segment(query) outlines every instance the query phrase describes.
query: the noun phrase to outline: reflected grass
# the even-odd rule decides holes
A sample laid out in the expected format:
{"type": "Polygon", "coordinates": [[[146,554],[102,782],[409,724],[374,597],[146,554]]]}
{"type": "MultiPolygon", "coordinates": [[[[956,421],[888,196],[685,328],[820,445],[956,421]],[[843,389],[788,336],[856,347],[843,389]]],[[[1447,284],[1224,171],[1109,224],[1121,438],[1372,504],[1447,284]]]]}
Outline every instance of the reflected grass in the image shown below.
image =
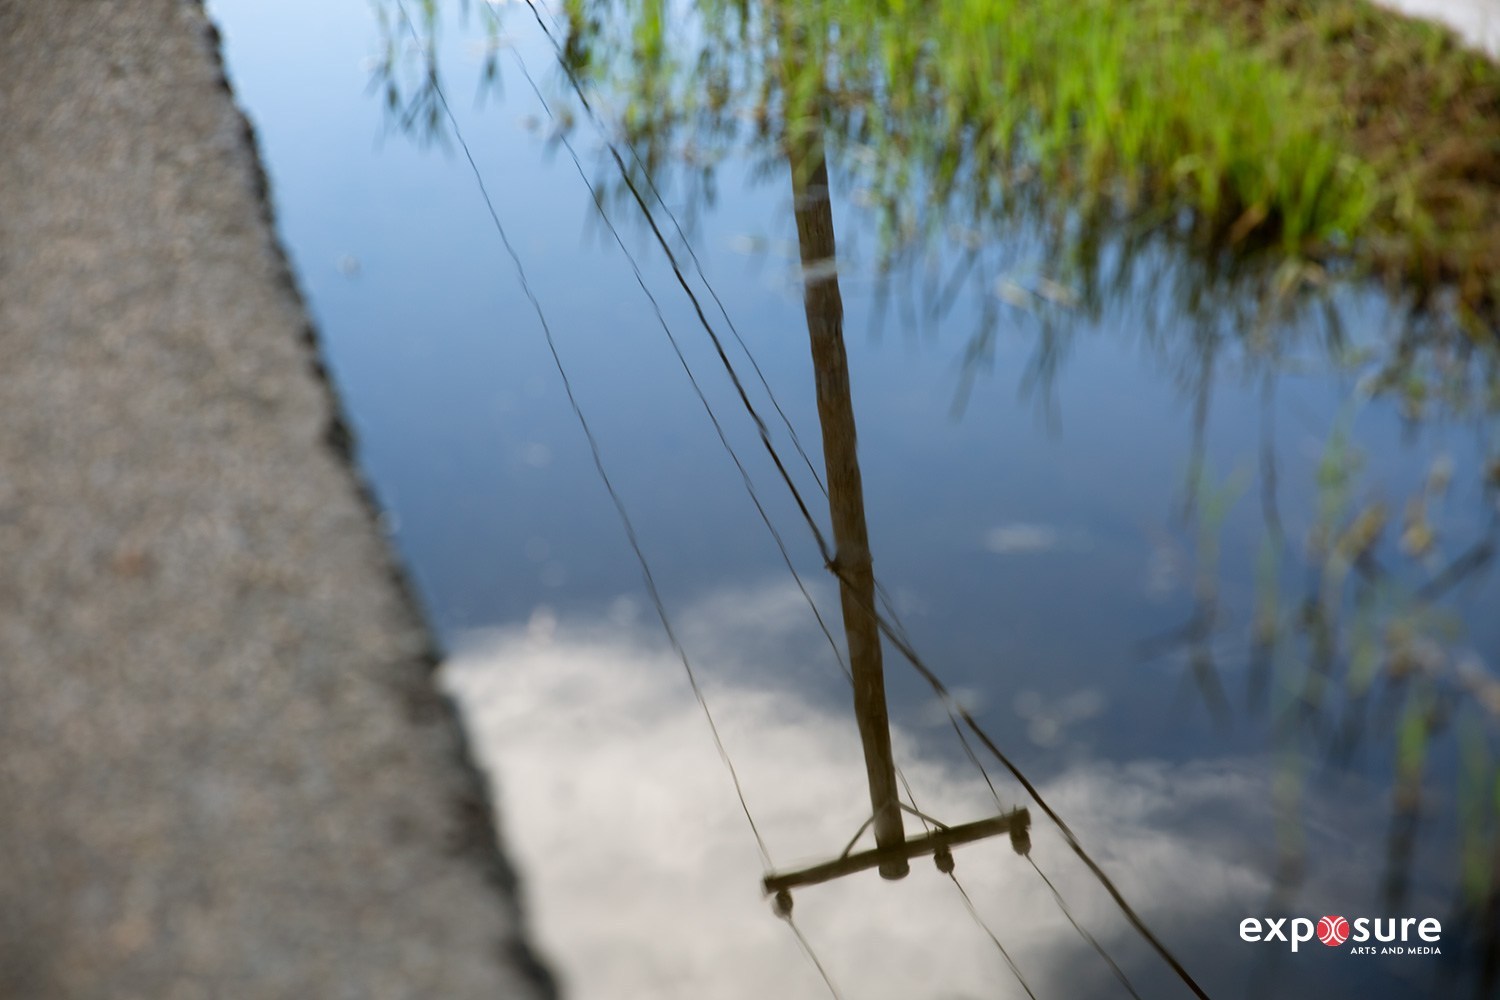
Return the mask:
{"type": "MultiPolygon", "coordinates": [[[[880,195],[937,205],[965,193],[974,209],[1000,208],[1014,185],[1041,182],[1064,202],[1078,197],[1144,209],[1187,209],[1202,226],[1237,243],[1255,235],[1289,249],[1344,241],[1365,226],[1375,206],[1377,180],[1363,160],[1340,148],[1336,131],[1340,94],[1286,70],[1270,52],[1248,45],[1217,16],[1160,0],[1123,5],[1102,0],[946,0],[936,4],[859,0],[755,4],[709,0],[696,5],[696,27],[669,43],[660,0],[607,3],[571,0],[568,13],[584,49],[621,52],[620,72],[633,87],[622,125],[631,138],[648,140],[688,122],[695,127],[730,106],[730,95],[750,96],[752,106],[735,111],[752,127],[779,120],[789,137],[826,126],[834,139],[861,145],[880,195]],[[779,52],[796,51],[795,71],[781,82],[779,52]],[[696,53],[680,44],[691,35],[700,42],[696,53]]],[[[718,135],[740,135],[735,125],[720,123],[718,135]]]]}
{"type": "MultiPolygon", "coordinates": [[[[1362,255],[1382,276],[1427,289],[1442,284],[1456,289],[1467,311],[1486,312],[1492,329],[1500,268],[1500,198],[1495,197],[1500,175],[1500,67],[1481,54],[1466,49],[1453,33],[1427,22],[1396,17],[1359,0],[1313,3],[1306,0],[1235,0],[1223,6],[1251,43],[1261,46],[1284,66],[1313,75],[1338,92],[1344,111],[1336,123],[1341,144],[1362,156],[1378,180],[1377,203],[1366,231],[1362,255]]],[[[1480,326],[1480,316],[1470,315],[1470,327],[1480,326]]]]}
{"type": "MultiPolygon", "coordinates": [[[[1090,277],[1102,243],[1186,242],[1207,268],[1222,270],[1258,261],[1263,286],[1284,279],[1284,266],[1379,276],[1420,302],[1443,305],[1471,335],[1492,329],[1500,294],[1500,69],[1437,27],[1377,10],[1362,0],[1192,0],[940,0],[813,0],[803,3],[732,0],[567,0],[555,17],[564,72],[604,105],[603,120],[630,155],[637,182],[678,174],[690,223],[696,203],[713,204],[716,165],[730,155],[751,157],[767,172],[784,169],[784,151],[813,129],[823,133],[836,172],[879,219],[883,251],[895,265],[959,227],[988,240],[1020,221],[1044,223],[1090,277]]],[[[399,47],[388,46],[376,76],[397,126],[434,135],[435,63],[400,86],[399,47]]],[[[530,11],[483,4],[475,11],[491,37],[480,88],[501,86],[496,60],[502,18],[531,19],[530,11]]],[[[430,38],[438,4],[433,0],[412,7],[430,38]]]]}
{"type": "Polygon", "coordinates": [[[584,75],[630,97],[618,118],[624,136],[652,169],[675,157],[702,165],[739,143],[795,141],[801,132],[821,128],[841,165],[857,174],[895,247],[956,220],[979,224],[1040,199],[1058,216],[1127,218],[1136,228],[1181,230],[1210,254],[1260,252],[1320,261],[1346,260],[1425,295],[1439,288],[1455,289],[1471,328],[1496,304],[1500,238],[1495,184],[1500,164],[1500,70],[1437,27],[1377,11],[1362,0],[1232,0],[1228,3],[1086,0],[817,0],[798,4],[711,0],[671,7],[660,0],[568,0],[569,49],[584,75]],[[797,51],[796,72],[784,76],[780,52],[797,51]]]}

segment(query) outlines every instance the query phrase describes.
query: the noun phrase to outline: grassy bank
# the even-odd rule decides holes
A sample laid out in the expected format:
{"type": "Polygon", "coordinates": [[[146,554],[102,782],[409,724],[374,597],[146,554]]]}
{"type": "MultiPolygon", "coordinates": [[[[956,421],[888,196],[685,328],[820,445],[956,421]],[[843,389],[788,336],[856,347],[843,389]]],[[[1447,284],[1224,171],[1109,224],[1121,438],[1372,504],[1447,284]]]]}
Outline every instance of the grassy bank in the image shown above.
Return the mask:
{"type": "Polygon", "coordinates": [[[974,218],[1012,206],[1023,187],[1041,190],[1050,201],[1182,230],[1212,249],[1273,250],[1315,260],[1344,259],[1421,293],[1452,286],[1475,318],[1495,315],[1500,286],[1500,70],[1439,28],[1378,10],[1361,0],[818,0],[753,4],[735,0],[699,0],[700,25],[676,35],[661,0],[572,1],[575,52],[619,52],[615,73],[638,98],[626,126],[635,141],[660,141],[662,130],[692,130],[701,142],[707,120],[735,103],[731,93],[758,103],[757,119],[823,127],[832,146],[858,147],[878,203],[956,206],[974,218]]]}
{"type": "MultiPolygon", "coordinates": [[[[1037,171],[1047,187],[1073,201],[1107,198],[1132,210],[1174,217],[1176,208],[1189,208],[1199,234],[1215,245],[1276,246],[1282,251],[1315,258],[1346,257],[1419,292],[1452,285],[1470,308],[1489,313],[1500,300],[1500,70],[1434,25],[1398,17],[1357,0],[957,0],[915,6],[889,0],[889,16],[860,19],[858,3],[841,4],[829,19],[838,34],[827,63],[848,69],[850,52],[875,58],[882,79],[921,81],[912,100],[891,86],[889,122],[911,122],[936,109],[930,149],[968,157],[981,177],[1037,171]]],[[[909,133],[880,136],[879,147],[911,139],[909,133]]]]}
{"type": "Polygon", "coordinates": [[[1465,304],[1488,313],[1492,324],[1500,296],[1500,68],[1481,55],[1465,50],[1451,33],[1427,23],[1405,19],[1354,0],[1228,0],[1237,30],[1291,73],[1313,80],[1338,96],[1341,113],[1333,118],[1329,129],[1341,146],[1361,158],[1377,181],[1376,198],[1361,235],[1360,256],[1386,277],[1427,289],[1447,282],[1458,289],[1465,304]]]}

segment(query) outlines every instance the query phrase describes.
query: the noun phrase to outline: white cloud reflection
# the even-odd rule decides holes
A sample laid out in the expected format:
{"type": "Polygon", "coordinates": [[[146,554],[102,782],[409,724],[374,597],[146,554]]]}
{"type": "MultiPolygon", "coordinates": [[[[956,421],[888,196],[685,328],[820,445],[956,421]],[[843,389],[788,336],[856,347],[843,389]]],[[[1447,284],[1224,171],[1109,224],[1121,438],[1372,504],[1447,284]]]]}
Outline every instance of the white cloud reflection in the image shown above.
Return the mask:
{"type": "Polygon", "coordinates": [[[1051,525],[1014,522],[992,528],[984,535],[984,547],[990,552],[1005,555],[1066,551],[1077,552],[1086,551],[1090,546],[1087,536],[1081,531],[1062,529],[1051,525]]]}
{"type": "MultiPolygon", "coordinates": [[[[473,635],[445,669],[445,684],[460,698],[483,765],[494,778],[508,849],[522,872],[532,929],[572,998],[821,997],[829,993],[759,891],[762,863],[683,670],[645,620],[618,607],[600,622],[561,621],[541,610],[529,624],[473,635]]],[[[1258,911],[1268,892],[1269,848],[1245,816],[1266,810],[1265,777],[1234,761],[1186,766],[1150,762],[1079,766],[1046,783],[1044,791],[1144,915],[1174,946],[1200,950],[1190,965],[1245,947],[1232,940],[1239,916],[1258,911]]],[[[764,658],[786,656],[805,610],[794,593],[771,589],[709,598],[681,619],[682,632],[752,810],[779,869],[838,854],[869,810],[853,713],[810,706],[764,658]]],[[[904,882],[887,883],[872,872],[797,891],[795,916],[847,998],[1022,996],[1021,990],[953,887],[922,857],[904,882]]],[[[1120,993],[1103,962],[1083,945],[1031,867],[1000,838],[956,849],[957,871],[979,909],[1041,997],[1120,993]]],[[[1151,971],[1137,986],[1166,985],[1161,969],[1034,806],[1032,855],[1072,903],[1075,915],[1130,969],[1151,971]]],[[[896,753],[923,809],[951,824],[994,814],[994,803],[971,766],[920,752],[909,733],[894,731],[896,753]]],[[[1002,784],[1007,807],[1025,803],[1002,784]]]]}

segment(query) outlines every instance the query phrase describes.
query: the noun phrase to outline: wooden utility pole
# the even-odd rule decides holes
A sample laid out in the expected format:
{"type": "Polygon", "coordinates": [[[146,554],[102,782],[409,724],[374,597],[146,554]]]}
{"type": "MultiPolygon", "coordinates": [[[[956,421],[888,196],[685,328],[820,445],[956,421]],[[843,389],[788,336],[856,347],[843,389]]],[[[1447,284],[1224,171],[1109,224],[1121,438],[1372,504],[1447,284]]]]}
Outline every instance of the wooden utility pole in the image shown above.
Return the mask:
{"type": "Polygon", "coordinates": [[[812,354],[830,508],[836,551],[832,567],[839,581],[842,613],[852,674],[855,712],[864,752],[872,815],[876,849],[851,854],[865,826],[837,859],[796,871],[766,874],[763,890],[775,896],[777,913],[790,916],[793,890],[874,868],[886,879],[901,879],[910,872],[910,858],[933,854],[940,872],[954,871],[953,846],[1008,833],[1016,853],[1029,854],[1029,811],[1020,808],[991,818],[950,827],[924,817],[935,828],[909,840],[905,836],[891,744],[872,560],[868,537],[847,357],[843,336],[843,313],[826,160],[819,129],[792,131],[787,140],[804,287],[804,305],[812,354]]]}
{"type": "MultiPolygon", "coordinates": [[[[1020,808],[986,819],[951,827],[918,813],[932,829],[907,840],[902,819],[903,806],[898,797],[887,706],[873,568],[865,513],[847,356],[843,336],[843,306],[837,271],[837,252],[820,115],[800,116],[791,106],[784,140],[790,167],[804,289],[804,306],[811,347],[835,550],[832,568],[839,582],[842,614],[852,675],[855,711],[865,759],[872,814],[838,858],[797,871],[766,874],[762,887],[775,897],[777,913],[790,917],[793,888],[821,883],[875,867],[886,879],[900,879],[909,874],[911,858],[932,854],[941,873],[953,872],[952,847],[1008,832],[1015,852],[1029,854],[1029,811],[1020,808]],[[851,853],[867,826],[874,827],[875,849],[851,853]]],[[[783,90],[788,96],[804,86],[802,60],[817,47],[771,5],[779,36],[783,90]]]]}
{"type": "Polygon", "coordinates": [[[865,758],[877,848],[886,852],[878,866],[882,877],[899,880],[909,872],[909,863],[900,851],[905,839],[892,754],[879,629],[876,616],[874,576],[865,515],[847,356],[843,338],[842,298],[836,271],[836,245],[822,140],[816,129],[789,138],[794,205],[804,283],[804,303],[811,348],[836,556],[832,566],[840,582],[841,605],[853,682],[854,705],[865,758]]]}
{"type": "Polygon", "coordinates": [[[769,894],[788,892],[794,888],[817,884],[882,865],[894,857],[904,861],[927,854],[936,855],[940,871],[951,872],[954,867],[950,848],[1001,834],[1008,834],[1017,853],[1026,854],[1030,848],[1029,832],[1030,818],[1028,809],[1019,808],[995,817],[950,827],[940,825],[928,833],[917,836],[894,848],[844,854],[831,861],[788,873],[768,873],[763,879],[763,890],[769,894]]]}

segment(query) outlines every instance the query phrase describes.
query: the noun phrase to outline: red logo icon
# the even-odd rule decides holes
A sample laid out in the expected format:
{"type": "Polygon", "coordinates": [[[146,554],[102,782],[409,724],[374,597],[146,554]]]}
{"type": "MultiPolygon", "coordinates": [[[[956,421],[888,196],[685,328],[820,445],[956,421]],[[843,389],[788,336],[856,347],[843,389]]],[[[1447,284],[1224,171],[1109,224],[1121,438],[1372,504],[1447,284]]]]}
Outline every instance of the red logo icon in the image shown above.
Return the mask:
{"type": "Polygon", "coordinates": [[[1348,921],[1342,916],[1323,916],[1317,924],[1317,937],[1324,945],[1332,947],[1344,944],[1350,935],[1350,927],[1348,921]]]}

